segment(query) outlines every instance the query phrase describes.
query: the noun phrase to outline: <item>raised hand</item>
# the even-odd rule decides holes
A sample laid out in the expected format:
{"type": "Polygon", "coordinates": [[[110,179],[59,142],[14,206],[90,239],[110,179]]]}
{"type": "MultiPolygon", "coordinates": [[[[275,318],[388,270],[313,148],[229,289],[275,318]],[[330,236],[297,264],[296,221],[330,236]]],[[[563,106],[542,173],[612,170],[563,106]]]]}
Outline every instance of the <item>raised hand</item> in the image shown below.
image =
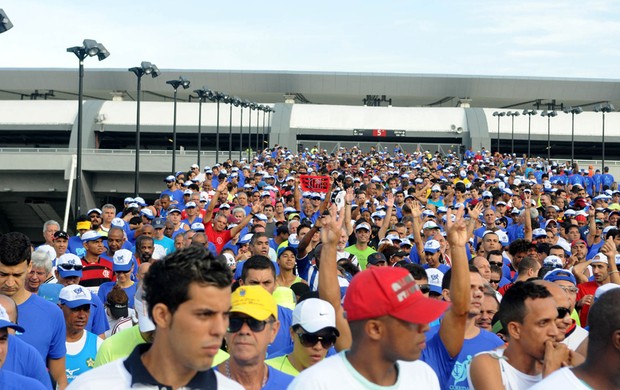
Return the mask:
{"type": "Polygon", "coordinates": [[[478,202],[474,208],[469,212],[470,220],[477,220],[484,209],[484,206],[482,202],[478,202]]]}
{"type": "Polygon", "coordinates": [[[446,217],[446,226],[447,240],[452,248],[464,248],[468,241],[469,237],[468,238],[467,227],[465,221],[463,217],[464,213],[464,208],[462,207],[453,212],[454,211],[450,209],[448,209],[446,217]],[[455,219],[453,222],[452,217],[455,214],[455,219]]]}

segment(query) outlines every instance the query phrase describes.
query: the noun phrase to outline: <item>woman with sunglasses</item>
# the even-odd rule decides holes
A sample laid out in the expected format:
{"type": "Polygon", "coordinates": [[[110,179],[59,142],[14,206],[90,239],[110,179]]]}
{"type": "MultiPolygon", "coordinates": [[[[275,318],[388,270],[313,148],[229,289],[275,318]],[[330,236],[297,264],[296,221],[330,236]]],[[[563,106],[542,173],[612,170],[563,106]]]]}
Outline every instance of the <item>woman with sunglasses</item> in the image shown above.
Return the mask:
{"type": "MultiPolygon", "coordinates": [[[[317,298],[307,298],[298,304],[293,312],[293,321],[290,331],[294,344],[292,350],[281,356],[275,357],[266,361],[267,364],[289,375],[296,376],[302,371],[324,359],[335,343],[339,333],[336,328],[335,309],[327,302],[317,298]]],[[[330,351],[335,354],[335,349],[330,351]]]]}

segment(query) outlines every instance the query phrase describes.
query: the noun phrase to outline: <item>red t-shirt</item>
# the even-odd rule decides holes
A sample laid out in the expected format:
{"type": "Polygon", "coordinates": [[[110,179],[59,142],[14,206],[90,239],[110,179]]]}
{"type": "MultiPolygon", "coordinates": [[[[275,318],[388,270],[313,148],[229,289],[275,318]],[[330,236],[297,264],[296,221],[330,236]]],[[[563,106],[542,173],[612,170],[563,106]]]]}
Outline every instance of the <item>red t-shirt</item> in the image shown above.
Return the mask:
{"type": "Polygon", "coordinates": [[[207,223],[205,227],[205,233],[209,241],[215,245],[218,255],[222,251],[223,247],[232,239],[231,230],[224,230],[221,232],[216,232],[213,227],[212,223],[207,223]]]}
{"type": "Polygon", "coordinates": [[[83,270],[82,271],[82,276],[80,280],[80,285],[87,287],[97,287],[106,282],[114,281],[113,265],[110,261],[100,257],[97,263],[89,263],[84,259],[82,259],[83,270]]]}
{"type": "MultiPolygon", "coordinates": [[[[588,282],[581,283],[577,285],[578,289],[579,290],[577,294],[576,298],[577,302],[587,295],[595,295],[596,290],[599,286],[596,281],[590,281],[588,282]]],[[[587,321],[590,305],[583,305],[579,313],[580,321],[582,327],[587,326],[587,321]]]]}

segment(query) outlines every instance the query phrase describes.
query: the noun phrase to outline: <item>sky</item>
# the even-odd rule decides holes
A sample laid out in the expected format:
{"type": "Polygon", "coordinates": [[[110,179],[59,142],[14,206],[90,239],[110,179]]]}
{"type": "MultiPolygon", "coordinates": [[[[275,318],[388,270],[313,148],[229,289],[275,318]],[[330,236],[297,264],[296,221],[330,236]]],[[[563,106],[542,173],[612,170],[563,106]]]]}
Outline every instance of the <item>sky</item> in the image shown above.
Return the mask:
{"type": "Polygon", "coordinates": [[[429,1],[408,0],[356,1],[342,0],[301,2],[283,1],[224,1],[190,0],[184,1],[50,0],[5,0],[0,4],[14,25],[12,29],[0,35],[0,68],[71,68],[77,66],[77,58],[65,48],[80,45],[85,37],[103,43],[111,54],[105,61],[87,59],[87,68],[129,68],[148,60],[163,69],[295,71],[434,74],[619,79],[620,45],[620,2],[612,0],[562,1],[435,0],[429,1]]]}

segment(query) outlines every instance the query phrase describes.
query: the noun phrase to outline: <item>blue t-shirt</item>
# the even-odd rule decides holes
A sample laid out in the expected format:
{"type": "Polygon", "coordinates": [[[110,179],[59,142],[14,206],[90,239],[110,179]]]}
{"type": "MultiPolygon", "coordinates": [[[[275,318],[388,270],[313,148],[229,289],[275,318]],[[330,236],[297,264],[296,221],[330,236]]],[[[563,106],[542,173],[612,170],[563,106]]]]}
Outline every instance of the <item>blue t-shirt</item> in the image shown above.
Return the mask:
{"type": "Polygon", "coordinates": [[[81,258],[85,256],[86,250],[84,247],[80,236],[73,236],[69,238],[68,243],[67,252],[70,253],[74,254],[81,258]]]}
{"type": "Polygon", "coordinates": [[[8,348],[5,362],[2,367],[2,371],[7,370],[36,380],[42,383],[48,390],[52,390],[52,383],[45,364],[40,355],[35,348],[14,335],[9,334],[8,339],[8,348]]]}
{"type": "Polygon", "coordinates": [[[278,319],[280,322],[280,327],[276,336],[274,340],[267,349],[267,357],[270,358],[270,354],[284,349],[288,347],[293,345],[293,343],[289,330],[292,324],[292,310],[279,305],[278,306],[278,319]]]}
{"type": "Polygon", "coordinates": [[[78,354],[74,355],[66,354],[66,372],[68,383],[70,383],[78,376],[94,368],[94,364],[97,353],[97,349],[98,336],[90,332],[86,332],[86,340],[84,345],[78,354]]]}
{"type": "Polygon", "coordinates": [[[166,236],[164,236],[161,240],[159,239],[153,238],[154,244],[158,244],[165,248],[165,254],[168,255],[174,252],[175,251],[174,240],[171,239],[166,236]]]}
{"type": "MultiPolygon", "coordinates": [[[[108,293],[113,289],[117,282],[105,282],[100,286],[97,294],[98,298],[101,302],[106,302],[108,293]]],[[[134,298],[136,291],[137,284],[133,283],[132,285],[128,287],[123,289],[126,293],[128,297],[128,308],[134,308],[134,298]]]]}
{"type": "Polygon", "coordinates": [[[18,323],[25,329],[24,333],[15,332],[17,336],[37,349],[37,350],[45,362],[47,358],[58,359],[64,357],[66,354],[65,340],[66,336],[66,327],[64,317],[59,307],[35,294],[33,294],[23,303],[18,306],[18,323]]]}
{"type": "Polygon", "coordinates": [[[21,375],[15,373],[11,371],[4,369],[0,369],[0,389],[7,390],[46,390],[46,387],[38,381],[34,379],[21,375]]]}
{"type": "Polygon", "coordinates": [[[294,380],[294,377],[276,369],[268,365],[268,379],[266,383],[262,388],[262,390],[277,390],[286,389],[290,383],[294,380]]]}
{"type": "Polygon", "coordinates": [[[460,390],[469,389],[467,378],[468,368],[473,357],[480,352],[492,350],[504,344],[502,340],[493,333],[481,329],[479,334],[475,337],[470,339],[465,339],[460,352],[455,358],[451,357],[446,349],[440,336],[439,330],[440,326],[436,326],[427,332],[427,344],[422,353],[421,359],[432,367],[435,371],[438,377],[442,389],[447,390],[459,389],[460,390]]]}

